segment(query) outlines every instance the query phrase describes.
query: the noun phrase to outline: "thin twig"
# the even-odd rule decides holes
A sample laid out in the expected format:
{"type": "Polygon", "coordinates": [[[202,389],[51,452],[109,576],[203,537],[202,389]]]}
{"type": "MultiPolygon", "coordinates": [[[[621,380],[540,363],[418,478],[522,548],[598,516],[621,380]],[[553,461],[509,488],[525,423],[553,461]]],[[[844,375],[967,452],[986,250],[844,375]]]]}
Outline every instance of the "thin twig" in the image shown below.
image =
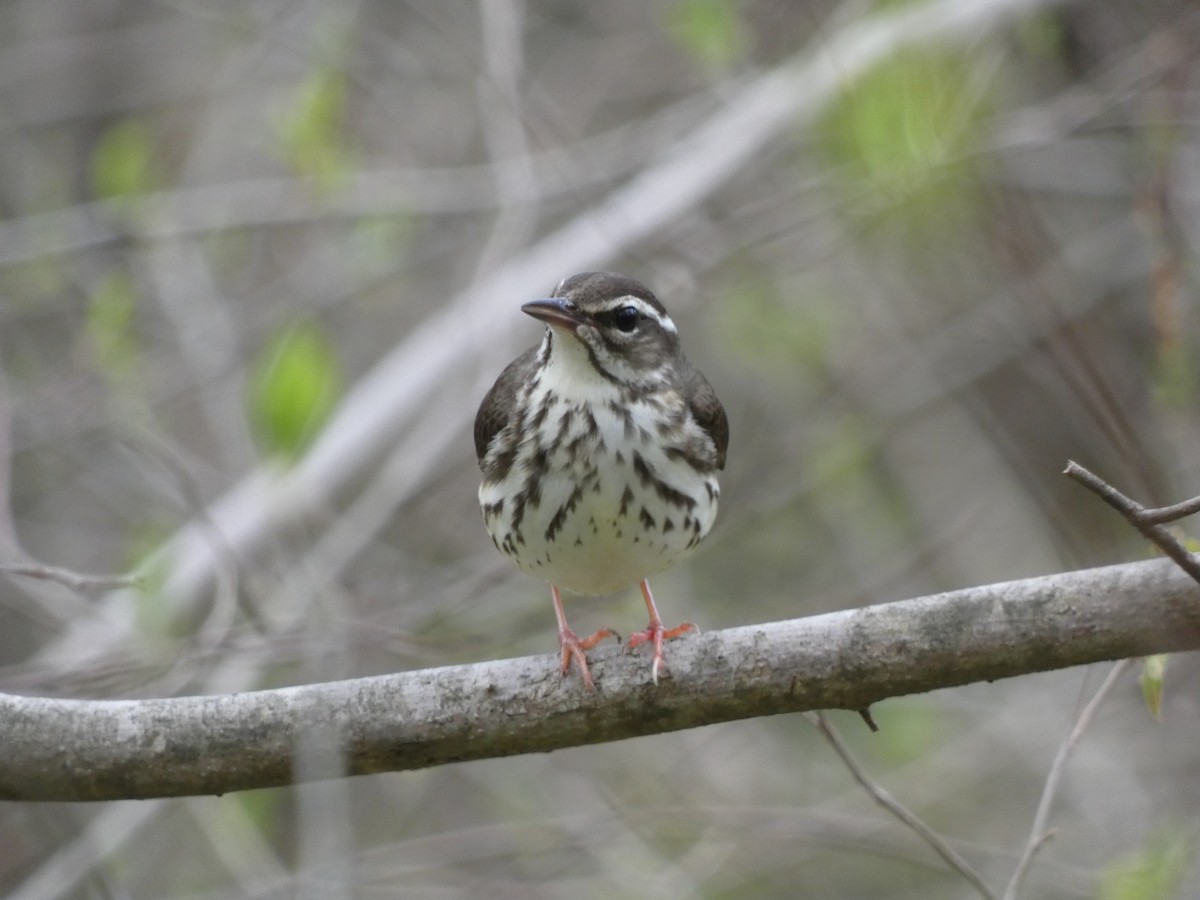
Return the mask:
{"type": "Polygon", "coordinates": [[[1079,714],[1071,730],[1060,746],[1047,777],[1031,830],[1029,839],[1002,899],[1015,900],[1028,869],[1036,853],[1054,834],[1046,828],[1050,809],[1056,794],[1068,758],[1090,724],[1097,710],[1119,678],[1131,664],[1131,660],[1125,659],[1116,663],[1092,698],[1079,714]]]}
{"type": "Polygon", "coordinates": [[[1086,469],[1070,460],[1064,473],[1100,494],[1108,502],[1123,513],[1133,522],[1139,522],[1143,524],[1162,524],[1172,522],[1200,512],[1200,496],[1195,497],[1169,506],[1154,508],[1146,508],[1128,498],[1086,469]]]}
{"type": "Polygon", "coordinates": [[[866,790],[875,801],[918,835],[953,869],[959,872],[985,900],[997,900],[996,896],[972,867],[935,831],[893,797],[889,792],[873,780],[858,763],[822,710],[805,716],[821,733],[846,766],[855,780],[866,790]]]}
{"type": "Polygon", "coordinates": [[[74,590],[110,590],[139,586],[144,582],[141,575],[96,575],[79,573],[64,568],[35,564],[0,563],[0,572],[59,583],[74,590]]]}
{"type": "Polygon", "coordinates": [[[1138,517],[1142,522],[1150,524],[1161,524],[1171,522],[1200,512],[1200,495],[1179,503],[1164,507],[1144,510],[1138,517]]]}
{"type": "Polygon", "coordinates": [[[1200,561],[1186,550],[1169,530],[1155,522],[1172,520],[1160,517],[1165,511],[1177,518],[1190,513],[1173,514],[1195,501],[1190,501],[1170,507],[1149,510],[1126,496],[1093,473],[1073,461],[1069,461],[1064,474],[1086,487],[1115,509],[1148,540],[1153,543],[1194,579],[1200,584],[1200,561]]]}

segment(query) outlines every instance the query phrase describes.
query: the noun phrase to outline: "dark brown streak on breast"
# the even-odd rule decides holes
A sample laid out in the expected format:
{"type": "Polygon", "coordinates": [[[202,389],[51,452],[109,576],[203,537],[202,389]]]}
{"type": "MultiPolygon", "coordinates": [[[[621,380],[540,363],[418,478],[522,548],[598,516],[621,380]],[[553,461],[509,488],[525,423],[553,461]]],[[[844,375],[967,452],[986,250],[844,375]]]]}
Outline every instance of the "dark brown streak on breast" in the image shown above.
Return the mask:
{"type": "Polygon", "coordinates": [[[651,469],[639,452],[635,450],[632,455],[632,463],[634,471],[643,485],[653,487],[658,496],[665,502],[687,510],[693,509],[696,505],[696,500],[661,480],[651,469]]]}

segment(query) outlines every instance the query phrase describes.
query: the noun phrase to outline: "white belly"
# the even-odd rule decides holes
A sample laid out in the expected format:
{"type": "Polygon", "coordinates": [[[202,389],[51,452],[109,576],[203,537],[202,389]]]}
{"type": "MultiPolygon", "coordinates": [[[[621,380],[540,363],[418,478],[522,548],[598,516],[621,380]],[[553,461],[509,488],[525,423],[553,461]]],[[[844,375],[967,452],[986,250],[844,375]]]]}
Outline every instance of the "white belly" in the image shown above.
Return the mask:
{"type": "Polygon", "coordinates": [[[696,444],[699,428],[689,417],[680,417],[679,425],[664,429],[653,426],[673,403],[682,405],[682,399],[672,393],[652,408],[642,402],[616,409],[605,403],[589,404],[594,427],[579,405],[557,400],[543,420],[537,438],[520,445],[514,463],[502,482],[481,484],[479,495],[486,525],[496,545],[524,571],[576,594],[607,594],[671,568],[693,549],[711,528],[717,512],[718,490],[715,474],[703,474],[670,454],[696,444]],[[544,466],[536,464],[538,446],[556,448],[547,454],[544,466]],[[565,432],[560,425],[569,408],[571,415],[565,432]]]}

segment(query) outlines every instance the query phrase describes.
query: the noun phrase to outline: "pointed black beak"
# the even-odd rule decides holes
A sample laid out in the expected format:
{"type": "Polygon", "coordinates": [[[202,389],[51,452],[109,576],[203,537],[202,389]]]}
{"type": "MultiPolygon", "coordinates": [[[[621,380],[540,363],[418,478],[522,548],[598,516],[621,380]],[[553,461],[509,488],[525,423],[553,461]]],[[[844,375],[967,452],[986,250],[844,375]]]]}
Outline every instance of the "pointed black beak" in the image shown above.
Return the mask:
{"type": "Polygon", "coordinates": [[[581,325],[584,321],[579,309],[571,301],[561,298],[547,298],[530,301],[522,305],[522,311],[550,326],[559,327],[573,331],[581,325]]]}

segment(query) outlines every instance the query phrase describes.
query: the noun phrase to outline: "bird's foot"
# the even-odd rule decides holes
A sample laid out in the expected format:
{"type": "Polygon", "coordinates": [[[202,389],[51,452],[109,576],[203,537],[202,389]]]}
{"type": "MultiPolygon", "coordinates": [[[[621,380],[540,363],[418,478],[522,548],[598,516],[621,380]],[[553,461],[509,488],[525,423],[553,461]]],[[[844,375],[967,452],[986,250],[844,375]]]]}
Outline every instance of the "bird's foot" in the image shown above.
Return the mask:
{"type": "Polygon", "coordinates": [[[632,634],[627,643],[628,648],[633,648],[642,643],[652,643],[654,648],[652,667],[653,682],[657,685],[659,671],[665,664],[663,652],[663,644],[665,640],[669,640],[691,631],[699,631],[698,627],[694,623],[686,622],[674,628],[665,629],[660,619],[653,618],[646,629],[632,634]]]}
{"type": "Polygon", "coordinates": [[[607,637],[615,637],[619,643],[621,638],[614,630],[603,628],[582,640],[568,627],[563,626],[559,631],[562,675],[567,675],[573,662],[578,668],[584,682],[588,689],[594,691],[595,687],[587,662],[585,653],[607,637]]]}

